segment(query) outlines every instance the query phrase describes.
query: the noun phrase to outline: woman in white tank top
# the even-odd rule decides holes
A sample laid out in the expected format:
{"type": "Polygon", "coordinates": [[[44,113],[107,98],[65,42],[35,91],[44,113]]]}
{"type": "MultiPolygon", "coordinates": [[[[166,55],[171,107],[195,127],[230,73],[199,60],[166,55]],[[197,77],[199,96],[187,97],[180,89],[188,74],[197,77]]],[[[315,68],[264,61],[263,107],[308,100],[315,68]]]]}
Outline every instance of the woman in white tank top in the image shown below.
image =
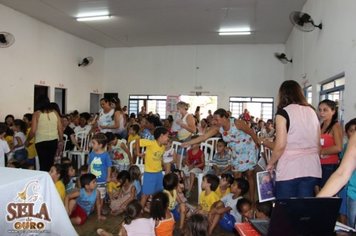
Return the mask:
{"type": "Polygon", "coordinates": [[[107,98],[103,98],[100,100],[100,104],[102,108],[100,112],[98,122],[98,126],[100,130],[100,132],[104,133],[109,132],[120,135],[121,138],[126,138],[125,119],[123,112],[121,110],[120,100],[118,98],[114,98],[113,102],[115,102],[115,109],[111,108],[111,103],[107,98]]]}
{"type": "Polygon", "coordinates": [[[181,115],[181,119],[179,119],[175,121],[180,127],[180,129],[178,129],[178,133],[177,136],[179,141],[183,142],[187,140],[191,137],[192,134],[196,133],[196,128],[195,119],[192,114],[188,113],[189,104],[186,103],[182,101],[181,101],[177,103],[177,109],[178,111],[181,115]]]}

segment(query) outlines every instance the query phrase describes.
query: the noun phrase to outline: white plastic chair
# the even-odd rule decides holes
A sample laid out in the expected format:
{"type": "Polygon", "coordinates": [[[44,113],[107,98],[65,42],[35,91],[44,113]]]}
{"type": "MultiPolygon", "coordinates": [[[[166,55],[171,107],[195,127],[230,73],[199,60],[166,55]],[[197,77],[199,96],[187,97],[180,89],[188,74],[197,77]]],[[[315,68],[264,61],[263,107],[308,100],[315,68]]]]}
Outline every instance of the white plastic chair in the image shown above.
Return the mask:
{"type": "MultiPolygon", "coordinates": [[[[210,164],[214,154],[213,153],[213,145],[206,142],[204,142],[200,144],[200,149],[203,151],[205,160],[205,166],[203,171],[204,172],[197,175],[198,189],[198,200],[201,192],[201,186],[202,180],[204,176],[210,169],[210,164]]],[[[189,151],[189,148],[188,149],[189,151]]]]}
{"type": "Polygon", "coordinates": [[[89,154],[89,146],[91,139],[91,135],[84,131],[80,131],[75,134],[75,137],[78,143],[80,143],[80,150],[76,150],[70,151],[68,152],[68,156],[73,162],[73,156],[77,156],[78,157],[77,160],[78,169],[83,165],[85,164],[85,156],[89,154]]]}
{"type": "Polygon", "coordinates": [[[214,137],[207,139],[205,142],[205,143],[212,144],[213,148],[213,150],[214,154],[215,154],[217,147],[218,140],[222,138],[219,137],[214,137]]]}
{"type": "Polygon", "coordinates": [[[63,134],[63,148],[62,155],[63,157],[67,157],[68,150],[66,150],[66,148],[68,140],[68,136],[65,134],[63,134]]]}
{"type": "MultiPolygon", "coordinates": [[[[145,158],[137,157],[136,158],[135,166],[136,164],[139,168],[142,174],[143,172],[144,174],[144,161],[143,159],[145,158]]],[[[132,158],[134,155],[134,153],[136,144],[136,140],[132,140],[134,141],[130,142],[129,148],[132,158]]],[[[145,149],[143,147],[141,150],[141,153],[144,153],[145,149]]]]}
{"type": "MultiPolygon", "coordinates": [[[[181,153],[178,153],[178,149],[181,145],[182,143],[177,141],[173,141],[172,144],[172,146],[174,150],[178,157],[181,157],[184,149],[180,149],[182,150],[181,153]]],[[[182,168],[182,159],[184,158],[179,158],[178,163],[178,164],[177,168],[180,169],[182,168]]]]}

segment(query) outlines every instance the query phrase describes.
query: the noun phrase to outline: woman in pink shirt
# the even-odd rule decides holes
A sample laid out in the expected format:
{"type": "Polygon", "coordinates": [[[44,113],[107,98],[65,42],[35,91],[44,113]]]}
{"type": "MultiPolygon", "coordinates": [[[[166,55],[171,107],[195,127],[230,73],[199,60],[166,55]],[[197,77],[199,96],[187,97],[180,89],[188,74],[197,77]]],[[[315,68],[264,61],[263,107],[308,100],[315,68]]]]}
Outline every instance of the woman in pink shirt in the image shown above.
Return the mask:
{"type": "Polygon", "coordinates": [[[316,112],[307,102],[303,94],[302,89],[296,81],[291,80],[283,82],[279,90],[279,97],[278,110],[276,116],[276,139],[271,158],[266,169],[272,172],[276,165],[276,199],[296,197],[310,197],[314,196],[314,188],[318,183],[321,176],[321,167],[319,158],[320,140],[320,130],[319,123],[316,112]]]}

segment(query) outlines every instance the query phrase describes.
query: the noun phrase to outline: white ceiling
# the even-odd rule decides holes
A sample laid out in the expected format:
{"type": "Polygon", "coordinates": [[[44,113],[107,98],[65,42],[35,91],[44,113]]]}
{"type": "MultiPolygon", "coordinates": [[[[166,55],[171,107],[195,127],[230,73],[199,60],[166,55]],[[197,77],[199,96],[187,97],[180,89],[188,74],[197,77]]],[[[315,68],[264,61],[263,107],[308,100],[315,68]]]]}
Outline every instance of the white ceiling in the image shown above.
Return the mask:
{"type": "Polygon", "coordinates": [[[0,0],[0,3],[55,27],[106,48],[115,47],[124,47],[170,45],[213,44],[265,43],[285,43],[292,28],[289,18],[289,12],[301,10],[306,0],[0,0]],[[107,10],[113,17],[108,21],[86,22],[78,22],[74,19],[78,14],[82,13],[107,10]],[[250,26],[254,33],[249,36],[218,36],[217,31],[223,27],[236,27],[239,26],[250,26]]]}

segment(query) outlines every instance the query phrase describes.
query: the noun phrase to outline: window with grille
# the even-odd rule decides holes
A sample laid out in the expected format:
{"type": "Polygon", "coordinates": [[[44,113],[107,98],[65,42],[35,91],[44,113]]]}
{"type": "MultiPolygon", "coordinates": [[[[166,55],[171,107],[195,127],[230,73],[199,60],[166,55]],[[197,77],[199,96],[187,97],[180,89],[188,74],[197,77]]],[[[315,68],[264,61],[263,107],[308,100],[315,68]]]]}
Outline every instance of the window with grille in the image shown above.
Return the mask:
{"type": "Polygon", "coordinates": [[[130,95],[129,98],[129,114],[133,113],[137,116],[140,111],[142,106],[146,106],[146,111],[147,113],[151,112],[154,114],[159,114],[161,119],[166,119],[166,106],[167,96],[161,95],[130,95]]]}
{"type": "Polygon", "coordinates": [[[244,111],[246,108],[250,113],[250,115],[255,117],[261,119],[265,120],[272,119],[274,114],[273,110],[274,104],[274,98],[270,97],[236,97],[234,96],[229,98],[230,106],[230,110],[232,114],[233,117],[238,118],[244,111]]]}

